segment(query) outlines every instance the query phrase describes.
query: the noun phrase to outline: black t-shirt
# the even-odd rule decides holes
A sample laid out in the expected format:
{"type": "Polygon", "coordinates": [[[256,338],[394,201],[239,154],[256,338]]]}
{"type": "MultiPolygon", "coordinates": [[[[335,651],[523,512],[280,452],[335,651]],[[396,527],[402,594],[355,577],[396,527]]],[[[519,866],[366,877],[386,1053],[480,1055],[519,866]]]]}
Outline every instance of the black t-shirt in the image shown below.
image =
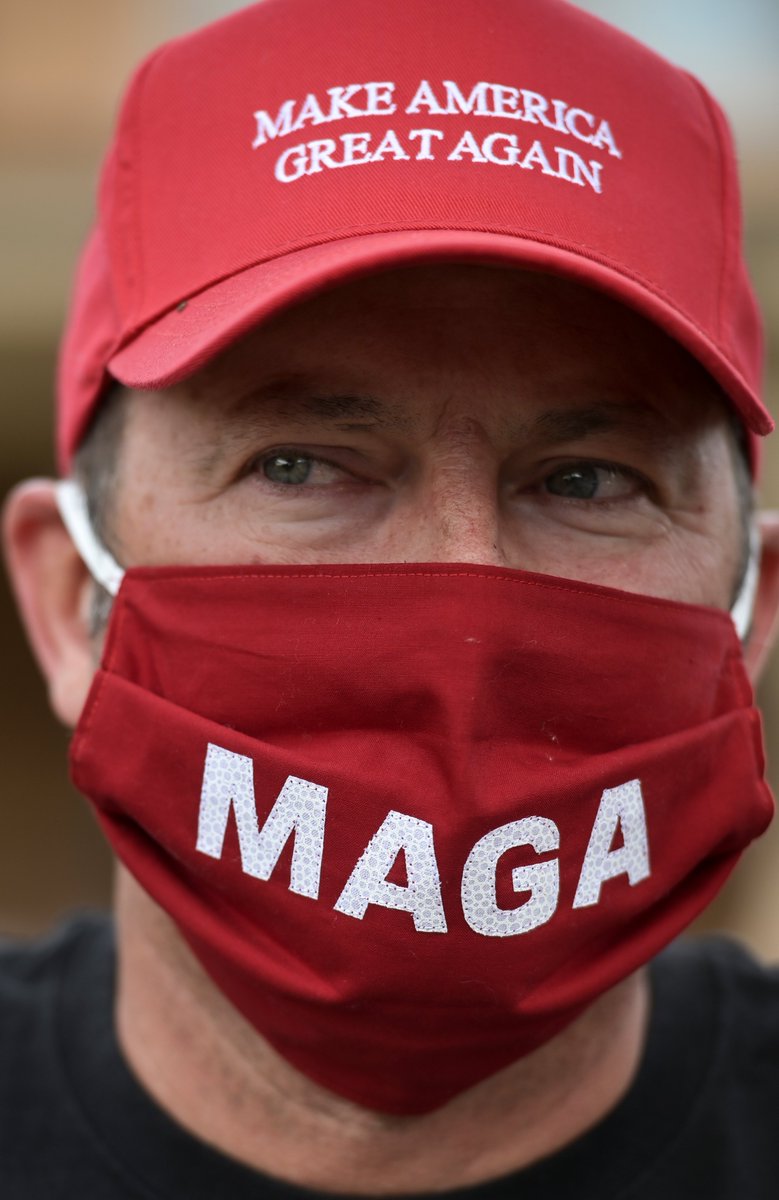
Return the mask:
{"type": "MultiPolygon", "coordinates": [[[[562,1151],[527,1170],[456,1193],[458,1200],[653,1200],[775,1200],[779,1195],[779,972],[759,968],[742,949],[720,938],[676,945],[652,964],[653,1013],[645,1058],[632,1090],[602,1123],[562,1151]]],[[[131,1075],[119,1052],[112,1021],[114,955],[111,927],[103,918],[81,918],[34,946],[7,946],[0,950],[0,1196],[5,1200],[202,1200],[311,1200],[316,1194],[255,1173],[192,1138],[152,1102],[131,1075]]]]}

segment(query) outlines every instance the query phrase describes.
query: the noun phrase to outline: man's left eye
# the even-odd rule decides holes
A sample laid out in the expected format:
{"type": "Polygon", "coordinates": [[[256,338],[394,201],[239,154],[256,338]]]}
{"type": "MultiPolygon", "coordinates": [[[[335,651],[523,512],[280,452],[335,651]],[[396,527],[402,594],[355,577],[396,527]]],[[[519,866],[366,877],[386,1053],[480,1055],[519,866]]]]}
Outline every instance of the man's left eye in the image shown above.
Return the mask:
{"type": "Polygon", "coordinates": [[[638,480],[628,472],[612,466],[586,463],[578,463],[565,466],[555,471],[544,480],[545,490],[550,494],[565,498],[581,500],[603,500],[618,499],[635,494],[639,487],[638,480]]]}
{"type": "Polygon", "coordinates": [[[307,456],[291,453],[282,452],[265,459],[262,465],[263,473],[271,482],[279,484],[298,485],[305,483],[310,477],[313,467],[313,459],[307,456]]]}

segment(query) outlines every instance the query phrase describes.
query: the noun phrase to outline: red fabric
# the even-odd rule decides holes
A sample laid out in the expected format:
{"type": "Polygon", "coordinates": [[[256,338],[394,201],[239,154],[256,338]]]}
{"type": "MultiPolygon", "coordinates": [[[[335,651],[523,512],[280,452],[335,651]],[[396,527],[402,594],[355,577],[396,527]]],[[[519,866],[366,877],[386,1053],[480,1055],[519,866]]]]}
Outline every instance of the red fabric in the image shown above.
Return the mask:
{"type": "MultiPolygon", "coordinates": [[[[104,658],[72,746],[73,780],[93,801],[112,846],[147,890],[172,915],[204,967],[242,1013],[285,1058],[316,1082],[370,1108],[400,1113],[425,1112],[534,1049],[574,1019],[594,998],[648,960],[692,920],[718,890],[740,852],[769,822],[772,803],[763,778],[761,732],[731,621],[724,613],[496,567],[388,566],[139,569],[128,572],[114,607],[104,658]],[[319,898],[289,891],[291,840],[267,881],[244,875],[232,816],[219,859],[195,849],[207,744],[251,758],[258,824],[262,826],[288,775],[329,788],[319,898]],[[370,904],[361,920],[333,908],[356,863],[391,809],[432,825],[447,932],[417,932],[411,913],[370,904]],[[528,845],[509,850],[496,862],[497,898],[501,909],[519,908],[529,897],[511,887],[512,868],[560,858],[560,891],[556,910],[545,923],[517,936],[484,936],[466,922],[461,899],[462,869],[475,843],[492,830],[530,815],[547,818],[559,828],[560,852],[536,854],[528,845]],[[603,883],[598,904],[576,908],[574,898],[602,792],[637,778],[643,791],[651,873],[635,885],[624,872],[603,883]]],[[[402,887],[406,876],[401,855],[387,877],[402,887]]]]}
{"type": "Polygon", "coordinates": [[[381,5],[354,0],[265,0],[168,46],[148,59],[130,86],[101,184],[98,241],[93,241],[78,281],[60,374],[60,459],[66,467],[99,398],[106,369],[127,385],[157,389],[185,376],[262,318],[339,279],[395,264],[445,258],[503,262],[571,276],[618,297],[667,330],[693,353],[723,386],[753,433],[766,433],[772,425],[760,398],[761,333],[741,257],[738,192],[732,144],[721,112],[694,80],[629,38],[562,0],[430,0],[381,5]],[[336,140],[335,161],[285,183],[275,174],[281,154],[323,138],[336,140]],[[288,100],[293,125],[310,93],[327,117],[254,144],[262,110],[275,125],[288,100]],[[359,90],[330,121],[330,90],[358,82],[392,83],[391,99],[366,116],[367,95],[359,90]],[[411,104],[422,80],[428,81],[441,109],[447,80],[456,85],[465,103],[442,113],[411,104]],[[509,154],[507,135],[515,136],[520,156],[541,147],[524,165],[493,161],[509,154]],[[546,123],[516,99],[528,93],[546,100],[546,123]],[[367,162],[391,129],[401,150],[367,162]],[[566,104],[572,126],[551,127],[555,102],[566,104]],[[481,112],[472,90],[481,82],[514,91],[485,92],[481,112]],[[352,163],[344,166],[343,136],[369,139],[351,146],[352,163]],[[613,142],[586,142],[606,120],[613,142]],[[466,132],[479,148],[450,157],[466,132]],[[581,176],[596,163],[599,191],[581,176]],[[94,337],[94,312],[101,305],[100,337],[94,337]],[[431,130],[428,156],[418,131],[431,130]]]}

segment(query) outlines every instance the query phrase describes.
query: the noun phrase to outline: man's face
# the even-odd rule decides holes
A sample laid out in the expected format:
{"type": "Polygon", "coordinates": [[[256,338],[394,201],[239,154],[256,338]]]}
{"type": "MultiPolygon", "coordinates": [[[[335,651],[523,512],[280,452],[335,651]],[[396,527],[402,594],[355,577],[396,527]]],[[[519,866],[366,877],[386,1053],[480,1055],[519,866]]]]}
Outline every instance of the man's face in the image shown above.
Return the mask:
{"type": "Polygon", "coordinates": [[[401,269],[349,284],[290,310],[240,341],[195,377],[164,392],[131,395],[119,464],[112,543],[123,564],[286,563],[465,561],[527,569],[720,608],[730,606],[742,561],[743,537],[728,416],[701,368],[660,332],[615,302],[565,281],[507,269],[472,266],[401,269]]]}

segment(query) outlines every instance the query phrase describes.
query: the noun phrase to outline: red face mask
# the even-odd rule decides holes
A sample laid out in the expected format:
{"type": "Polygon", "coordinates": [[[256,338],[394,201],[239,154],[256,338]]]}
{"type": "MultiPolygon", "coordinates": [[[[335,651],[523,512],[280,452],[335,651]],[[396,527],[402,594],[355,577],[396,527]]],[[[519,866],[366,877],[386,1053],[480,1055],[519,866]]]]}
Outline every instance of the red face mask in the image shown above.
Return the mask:
{"type": "Polygon", "coordinates": [[[764,781],[760,726],[732,621],[726,613],[523,572],[478,566],[386,566],[133,569],[126,574],[112,613],[104,656],[72,745],[72,770],[121,860],[176,923],[208,974],[261,1035],[305,1076],[363,1106],[398,1114],[424,1113],[535,1049],[575,1019],[594,999],[648,961],[710,902],[747,844],[769,823],[773,805],[764,781]]]}

